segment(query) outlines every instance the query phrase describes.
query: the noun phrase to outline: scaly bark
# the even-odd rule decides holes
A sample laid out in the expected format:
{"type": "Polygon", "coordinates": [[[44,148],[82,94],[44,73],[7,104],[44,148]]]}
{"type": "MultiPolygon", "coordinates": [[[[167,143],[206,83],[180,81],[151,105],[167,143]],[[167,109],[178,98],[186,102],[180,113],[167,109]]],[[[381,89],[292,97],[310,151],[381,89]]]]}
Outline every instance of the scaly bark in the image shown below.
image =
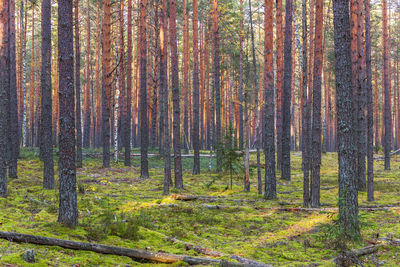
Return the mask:
{"type": "Polygon", "coordinates": [[[91,41],[90,18],[90,1],[87,1],[87,7],[86,13],[87,25],[86,32],[87,36],[86,43],[86,64],[85,77],[84,102],[84,121],[83,140],[83,144],[82,144],[84,148],[88,148],[90,145],[91,122],[91,105],[90,82],[90,68],[91,64],[90,61],[91,41]]]}
{"type": "Polygon", "coordinates": [[[175,181],[175,188],[183,189],[182,169],[181,160],[181,153],[180,130],[180,106],[179,87],[178,60],[177,47],[176,24],[176,0],[170,0],[169,3],[170,21],[169,19],[170,33],[171,61],[171,70],[172,81],[171,85],[172,89],[173,113],[173,139],[174,147],[175,181]]]}
{"type": "Polygon", "coordinates": [[[364,0],[365,12],[365,49],[366,71],[366,79],[367,107],[367,201],[374,201],[374,192],[373,157],[374,128],[373,92],[372,85],[372,75],[371,52],[371,40],[370,17],[370,0],[364,0]]]}
{"type": "Polygon", "coordinates": [[[9,48],[8,44],[9,40],[8,29],[9,17],[8,0],[0,0],[0,197],[7,197],[7,163],[8,159],[7,148],[8,141],[9,119],[8,121],[9,113],[8,107],[9,105],[9,90],[10,86],[9,65],[9,48]]]}
{"type": "Polygon", "coordinates": [[[291,179],[290,160],[290,126],[291,116],[290,112],[291,100],[292,69],[292,4],[292,0],[286,0],[285,30],[284,55],[284,79],[282,99],[282,150],[281,169],[282,179],[289,181],[291,179]]]}
{"type": "Polygon", "coordinates": [[[323,49],[323,45],[322,40],[323,36],[323,0],[316,0],[316,14],[318,14],[315,18],[315,36],[314,59],[313,82],[313,103],[312,126],[312,148],[311,179],[311,206],[316,208],[320,206],[320,176],[321,154],[321,89],[322,83],[323,49]]]}
{"type": "Polygon", "coordinates": [[[81,99],[80,94],[81,96],[80,79],[80,40],[79,17],[79,0],[74,0],[74,5],[75,33],[74,37],[75,37],[75,84],[76,108],[75,106],[76,126],[76,145],[77,149],[76,153],[76,162],[77,168],[82,168],[82,138],[81,115],[81,99]]]}
{"type": "Polygon", "coordinates": [[[42,0],[42,57],[41,84],[41,102],[42,106],[41,111],[41,122],[42,150],[42,157],[44,165],[43,187],[46,189],[54,189],[55,185],[54,176],[53,147],[52,132],[52,97],[51,74],[51,0],[42,0]]]}
{"type": "Polygon", "coordinates": [[[193,174],[200,174],[200,153],[199,130],[199,89],[200,85],[199,78],[199,64],[198,57],[199,59],[198,36],[198,7],[197,0],[193,0],[193,130],[192,135],[193,141],[194,155],[193,174]]]}
{"type": "Polygon", "coordinates": [[[264,87],[265,97],[264,116],[265,140],[264,144],[265,164],[265,184],[264,197],[267,199],[274,199],[277,197],[276,188],[275,159],[275,138],[274,127],[275,123],[274,86],[273,53],[273,0],[265,0],[265,9],[266,11],[264,17],[264,70],[264,87]]]}
{"type": "Polygon", "coordinates": [[[132,0],[128,0],[128,10],[127,14],[128,18],[127,20],[128,26],[127,39],[127,77],[126,92],[127,90],[125,108],[126,106],[126,114],[124,122],[125,122],[124,127],[125,143],[124,145],[125,149],[125,153],[124,166],[131,166],[131,160],[130,156],[131,152],[131,119],[132,113],[131,115],[132,103],[132,19],[133,21],[132,14],[132,0]]]}
{"type": "Polygon", "coordinates": [[[141,156],[141,178],[149,178],[148,167],[148,160],[147,156],[148,152],[148,143],[149,139],[148,134],[148,127],[147,104],[147,56],[146,58],[147,50],[146,27],[146,14],[147,0],[140,0],[139,36],[140,56],[140,134],[141,156]]]}
{"type": "Polygon", "coordinates": [[[389,58],[388,43],[388,36],[387,13],[387,0],[382,0],[382,17],[383,21],[382,24],[382,28],[383,36],[382,34],[383,50],[383,74],[384,96],[384,156],[384,166],[385,170],[390,170],[390,157],[392,133],[391,107],[390,94],[389,58]]]}
{"type": "Polygon", "coordinates": [[[339,223],[342,230],[346,237],[353,238],[359,235],[358,210],[358,192],[356,186],[355,174],[356,174],[354,126],[353,119],[354,110],[353,101],[353,91],[351,77],[352,73],[351,68],[350,26],[349,9],[349,0],[337,0],[333,2],[334,26],[335,62],[336,89],[337,118],[339,169],[339,223]]]}
{"type": "Polygon", "coordinates": [[[18,119],[17,87],[16,72],[16,53],[15,20],[15,0],[9,0],[8,6],[9,10],[9,31],[8,35],[9,41],[9,73],[9,118],[10,122],[9,129],[9,151],[8,174],[9,178],[17,178],[17,164],[19,152],[19,142],[18,119]]]}
{"type": "Polygon", "coordinates": [[[77,225],[78,219],[77,199],[76,178],[75,151],[75,116],[74,101],[70,101],[74,98],[74,69],[73,46],[73,22],[72,1],[68,0],[58,0],[58,30],[59,70],[59,88],[60,118],[59,167],[59,208],[58,221],[68,227],[73,227],[77,225]]]}
{"type": "Polygon", "coordinates": [[[102,67],[103,71],[102,94],[102,120],[101,127],[102,125],[103,155],[103,167],[110,167],[110,124],[111,96],[112,83],[111,70],[111,0],[104,0],[103,12],[104,12],[102,27],[102,32],[101,36],[102,40],[102,67]]]}

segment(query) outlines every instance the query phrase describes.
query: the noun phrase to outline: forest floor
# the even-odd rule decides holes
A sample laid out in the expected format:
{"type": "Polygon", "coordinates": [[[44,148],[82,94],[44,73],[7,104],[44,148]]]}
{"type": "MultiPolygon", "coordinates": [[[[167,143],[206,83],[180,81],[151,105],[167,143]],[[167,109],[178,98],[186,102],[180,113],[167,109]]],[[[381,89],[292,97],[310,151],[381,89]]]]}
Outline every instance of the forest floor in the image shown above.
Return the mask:
{"type": "MultiPolygon", "coordinates": [[[[9,181],[9,197],[0,199],[0,231],[7,231],[132,248],[206,257],[182,243],[186,242],[228,255],[235,255],[277,266],[334,266],[333,260],[338,254],[337,244],[341,242],[338,238],[336,225],[338,194],[337,158],[335,153],[323,154],[321,173],[321,201],[323,208],[316,210],[302,210],[302,186],[301,153],[292,153],[292,182],[282,181],[278,172],[278,200],[266,201],[257,193],[256,170],[253,170],[251,193],[244,193],[241,179],[235,179],[232,190],[228,188],[228,176],[219,176],[207,170],[209,158],[201,158],[201,175],[191,175],[192,158],[183,158],[184,178],[184,191],[171,191],[171,197],[162,196],[163,160],[157,156],[149,158],[150,178],[145,180],[140,179],[139,157],[134,158],[132,168],[124,167],[122,161],[107,169],[101,168],[102,163],[100,158],[85,157],[82,169],[77,173],[79,220],[79,226],[71,230],[57,223],[58,190],[42,190],[42,165],[35,151],[23,149],[19,163],[19,179],[9,181]],[[179,195],[204,196],[191,201],[178,200],[179,195]],[[171,237],[182,242],[172,242],[171,237]]],[[[365,191],[359,194],[362,240],[348,245],[347,249],[361,248],[378,242],[377,237],[400,238],[400,207],[400,172],[400,156],[392,156],[392,171],[383,171],[383,160],[375,160],[375,202],[367,203],[365,191]],[[369,209],[367,205],[395,206],[389,208],[369,209]]],[[[127,257],[100,254],[92,252],[72,250],[57,247],[15,243],[0,239],[0,266],[121,266],[140,265],[155,266],[155,262],[139,262],[127,257]],[[27,249],[35,249],[36,262],[27,264],[21,256],[27,249]]],[[[385,242],[377,252],[361,258],[361,263],[367,266],[400,266],[399,246],[385,242]]],[[[255,165],[255,155],[251,155],[251,164],[255,165]]]]}

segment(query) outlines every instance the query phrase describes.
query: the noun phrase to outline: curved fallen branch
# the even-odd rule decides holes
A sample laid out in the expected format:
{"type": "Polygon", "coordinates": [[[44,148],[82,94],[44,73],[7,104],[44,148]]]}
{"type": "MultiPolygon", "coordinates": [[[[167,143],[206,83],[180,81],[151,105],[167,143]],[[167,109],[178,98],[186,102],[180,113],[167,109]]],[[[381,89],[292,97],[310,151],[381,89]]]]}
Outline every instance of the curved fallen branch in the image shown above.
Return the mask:
{"type": "Polygon", "coordinates": [[[94,243],[82,242],[40,236],[23,234],[12,232],[6,232],[0,231],[0,238],[15,242],[27,243],[52,246],[57,246],[69,249],[90,251],[105,254],[109,254],[129,257],[140,260],[146,260],[164,263],[172,263],[182,261],[191,265],[214,264],[212,265],[218,264],[224,266],[269,266],[265,264],[257,265],[231,262],[223,260],[203,257],[196,257],[184,255],[171,254],[162,252],[154,252],[146,250],[132,249],[98,244],[94,243]]]}

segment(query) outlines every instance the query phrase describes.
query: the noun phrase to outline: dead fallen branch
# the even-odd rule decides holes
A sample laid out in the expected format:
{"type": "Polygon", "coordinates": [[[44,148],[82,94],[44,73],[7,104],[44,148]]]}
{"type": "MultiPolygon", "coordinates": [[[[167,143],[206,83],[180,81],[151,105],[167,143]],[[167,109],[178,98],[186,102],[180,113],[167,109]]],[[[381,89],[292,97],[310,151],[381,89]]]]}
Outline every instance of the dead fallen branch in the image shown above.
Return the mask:
{"type": "Polygon", "coordinates": [[[359,257],[362,256],[372,254],[377,252],[379,248],[383,245],[379,244],[378,245],[374,245],[354,250],[350,251],[345,251],[343,252],[333,260],[338,266],[349,266],[352,264],[360,264],[360,262],[359,257]]]}
{"type": "Polygon", "coordinates": [[[172,198],[176,200],[188,201],[197,200],[202,200],[217,199],[221,199],[226,197],[224,196],[209,196],[191,195],[184,195],[172,194],[171,197],[172,198]]]}
{"type": "Polygon", "coordinates": [[[272,266],[253,260],[234,255],[230,255],[199,246],[170,237],[169,236],[166,240],[173,243],[178,243],[184,245],[187,250],[193,250],[199,253],[210,256],[217,257],[227,256],[232,259],[237,261],[245,265],[245,266],[264,267],[268,267],[272,266]]]}
{"type": "MultiPolygon", "coordinates": [[[[288,194],[296,192],[301,192],[304,190],[300,189],[296,189],[298,190],[283,191],[279,191],[276,193],[281,194],[288,194]]],[[[338,187],[335,186],[331,187],[321,187],[320,190],[329,190],[337,188],[338,187]]]]}
{"type": "Polygon", "coordinates": [[[23,234],[12,232],[6,232],[0,231],[0,238],[15,242],[28,243],[40,245],[57,246],[69,249],[90,251],[98,253],[122,256],[127,256],[139,260],[143,260],[154,261],[164,263],[172,263],[182,261],[192,265],[217,264],[224,266],[249,266],[249,265],[242,263],[229,262],[224,260],[201,257],[196,257],[172,254],[161,252],[154,252],[146,250],[132,249],[98,244],[94,243],[82,242],[39,236],[23,234]]]}

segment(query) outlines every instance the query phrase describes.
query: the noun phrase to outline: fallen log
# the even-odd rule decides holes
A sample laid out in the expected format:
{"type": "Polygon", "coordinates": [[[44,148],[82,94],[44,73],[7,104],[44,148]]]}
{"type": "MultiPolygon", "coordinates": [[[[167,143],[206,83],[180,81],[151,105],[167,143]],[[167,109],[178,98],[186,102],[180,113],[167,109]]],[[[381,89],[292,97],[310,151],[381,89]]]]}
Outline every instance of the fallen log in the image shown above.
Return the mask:
{"type": "Polygon", "coordinates": [[[0,231],[0,238],[13,242],[28,243],[40,245],[57,246],[69,249],[90,251],[98,253],[131,257],[132,259],[154,261],[164,263],[172,263],[182,261],[192,265],[217,264],[225,266],[248,266],[247,264],[231,262],[228,261],[203,257],[196,257],[184,255],[171,254],[162,252],[154,252],[146,250],[124,248],[120,247],[104,245],[93,243],[83,242],[54,238],[16,233],[14,232],[6,232],[0,231]]]}
{"type": "Polygon", "coordinates": [[[333,259],[333,262],[337,264],[339,266],[350,266],[349,264],[360,264],[359,257],[362,256],[375,253],[379,250],[378,249],[383,245],[379,244],[378,245],[374,245],[354,250],[342,252],[340,255],[333,259]]]}

